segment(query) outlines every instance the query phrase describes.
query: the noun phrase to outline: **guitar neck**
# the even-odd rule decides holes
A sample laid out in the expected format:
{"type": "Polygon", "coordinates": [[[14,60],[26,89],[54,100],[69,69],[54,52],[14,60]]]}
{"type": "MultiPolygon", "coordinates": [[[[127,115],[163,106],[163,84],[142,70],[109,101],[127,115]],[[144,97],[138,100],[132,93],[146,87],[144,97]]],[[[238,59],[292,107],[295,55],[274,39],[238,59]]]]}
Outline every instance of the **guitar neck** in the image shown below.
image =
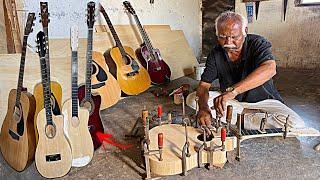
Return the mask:
{"type": "Polygon", "coordinates": [[[18,81],[17,90],[16,101],[15,105],[18,107],[20,103],[21,92],[22,90],[23,82],[24,70],[25,64],[26,50],[28,35],[24,35],[22,50],[20,65],[18,81]]]}
{"type": "Polygon", "coordinates": [[[50,81],[50,64],[49,60],[50,62],[49,49],[49,44],[48,31],[48,27],[43,27],[43,31],[45,35],[46,47],[47,45],[46,54],[46,59],[48,71],[49,79],[50,81]]]}
{"type": "Polygon", "coordinates": [[[122,56],[123,57],[127,56],[126,55],[125,51],[119,38],[112,24],[110,19],[105,11],[102,11],[102,13],[104,17],[111,32],[116,43],[116,45],[119,49],[122,56]]]}
{"type": "Polygon", "coordinates": [[[43,89],[44,101],[44,106],[46,111],[46,115],[47,125],[51,125],[53,124],[52,119],[51,100],[51,95],[50,82],[49,77],[47,64],[46,59],[46,57],[40,57],[41,70],[42,80],[43,89]]]}
{"type": "Polygon", "coordinates": [[[87,53],[86,60],[87,58],[86,65],[86,79],[85,84],[86,90],[85,95],[85,99],[88,100],[91,98],[91,85],[92,67],[92,52],[93,32],[93,28],[90,28],[90,26],[88,31],[87,48],[87,53]]]}
{"type": "Polygon", "coordinates": [[[78,55],[77,51],[72,51],[72,76],[71,74],[72,80],[72,117],[78,117],[78,55]]]}
{"type": "Polygon", "coordinates": [[[154,49],[150,40],[148,36],[148,35],[145,30],[141,24],[139,19],[137,15],[135,13],[134,18],[136,22],[141,35],[146,46],[149,52],[152,54],[152,50],[154,49]]]}

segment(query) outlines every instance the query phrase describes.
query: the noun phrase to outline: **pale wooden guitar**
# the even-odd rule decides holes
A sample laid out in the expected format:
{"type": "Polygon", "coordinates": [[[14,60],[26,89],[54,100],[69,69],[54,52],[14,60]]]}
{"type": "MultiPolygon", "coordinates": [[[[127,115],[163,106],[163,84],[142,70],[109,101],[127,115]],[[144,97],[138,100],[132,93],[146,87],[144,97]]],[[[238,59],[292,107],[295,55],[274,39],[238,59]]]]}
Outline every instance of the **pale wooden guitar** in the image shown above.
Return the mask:
{"type": "Polygon", "coordinates": [[[78,98],[78,55],[77,51],[78,45],[78,27],[74,25],[71,29],[71,43],[72,57],[71,70],[72,90],[71,95],[72,93],[72,98],[65,101],[63,105],[62,111],[64,118],[64,132],[70,144],[72,152],[72,167],[82,167],[88,164],[91,160],[93,156],[94,149],[92,139],[88,127],[89,114],[89,110],[83,107],[79,107],[78,98]]]}
{"type": "MultiPolygon", "coordinates": [[[[52,110],[54,115],[61,115],[62,99],[62,90],[61,86],[58,82],[50,80],[50,72],[49,51],[49,47],[48,28],[49,20],[48,15],[49,17],[48,8],[48,3],[46,2],[40,2],[40,6],[41,12],[40,14],[41,18],[41,22],[43,27],[44,35],[45,33],[46,45],[47,49],[46,50],[46,63],[47,63],[49,79],[51,91],[51,104],[52,110]]],[[[38,142],[38,133],[36,124],[38,114],[44,107],[43,88],[42,83],[39,83],[35,85],[34,90],[34,94],[36,101],[36,109],[34,119],[35,134],[36,138],[36,142],[38,142]]]]}
{"type": "Polygon", "coordinates": [[[27,42],[29,34],[32,30],[33,22],[35,19],[35,13],[29,13],[28,16],[24,34],[20,66],[18,82],[17,89],[12,89],[9,94],[8,103],[8,108],[7,113],[3,122],[0,137],[0,146],[3,157],[9,165],[17,171],[21,171],[25,169],[29,163],[31,163],[34,157],[35,149],[35,138],[33,122],[34,121],[35,105],[35,99],[33,95],[27,91],[23,90],[23,81],[26,51],[27,42]]]}
{"type": "Polygon", "coordinates": [[[141,93],[145,91],[149,88],[151,84],[151,80],[147,70],[140,64],[136,57],[133,49],[129,47],[123,46],[104,8],[100,5],[100,10],[105,18],[111,32],[116,43],[116,47],[113,48],[109,51],[105,52],[104,57],[105,55],[106,62],[109,68],[111,73],[115,76],[119,84],[121,89],[125,94],[130,95],[136,95],[141,93]]]}
{"type": "Polygon", "coordinates": [[[45,35],[41,30],[37,35],[38,51],[40,57],[41,71],[44,99],[44,106],[45,108],[40,111],[37,118],[37,126],[39,134],[39,139],[36,150],[35,155],[35,160],[36,166],[39,172],[43,177],[50,178],[54,178],[63,176],[68,173],[71,167],[72,159],[71,149],[69,144],[64,134],[63,127],[63,115],[54,115],[52,111],[51,104],[51,93],[50,82],[46,60],[46,50],[45,35]]]}

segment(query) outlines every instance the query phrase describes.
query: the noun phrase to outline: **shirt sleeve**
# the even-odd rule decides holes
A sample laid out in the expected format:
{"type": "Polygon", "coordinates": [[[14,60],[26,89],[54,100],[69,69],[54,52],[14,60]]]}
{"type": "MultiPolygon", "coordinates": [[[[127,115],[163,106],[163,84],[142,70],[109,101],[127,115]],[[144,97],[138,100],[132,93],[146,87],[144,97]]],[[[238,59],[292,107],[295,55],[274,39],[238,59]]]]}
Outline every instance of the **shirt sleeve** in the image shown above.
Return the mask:
{"type": "Polygon", "coordinates": [[[216,64],[215,60],[216,61],[214,56],[214,52],[212,51],[213,52],[209,53],[206,63],[206,66],[204,71],[202,75],[201,76],[201,81],[209,83],[212,83],[216,78],[217,80],[217,73],[218,75],[217,71],[216,64]]]}
{"type": "Polygon", "coordinates": [[[272,53],[272,46],[270,42],[266,39],[264,38],[262,38],[256,41],[256,47],[254,53],[255,66],[257,67],[262,63],[269,60],[275,60],[275,58],[273,54],[272,53]]]}

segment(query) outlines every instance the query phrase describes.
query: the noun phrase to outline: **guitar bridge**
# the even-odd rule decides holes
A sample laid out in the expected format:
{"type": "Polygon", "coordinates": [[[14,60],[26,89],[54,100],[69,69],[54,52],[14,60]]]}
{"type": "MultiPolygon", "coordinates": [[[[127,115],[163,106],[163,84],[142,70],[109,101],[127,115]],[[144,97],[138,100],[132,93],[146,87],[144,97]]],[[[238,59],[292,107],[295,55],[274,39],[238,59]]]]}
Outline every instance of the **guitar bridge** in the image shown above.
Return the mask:
{"type": "Polygon", "coordinates": [[[61,160],[61,155],[59,154],[56,154],[52,155],[46,155],[46,161],[48,162],[57,161],[61,160]]]}

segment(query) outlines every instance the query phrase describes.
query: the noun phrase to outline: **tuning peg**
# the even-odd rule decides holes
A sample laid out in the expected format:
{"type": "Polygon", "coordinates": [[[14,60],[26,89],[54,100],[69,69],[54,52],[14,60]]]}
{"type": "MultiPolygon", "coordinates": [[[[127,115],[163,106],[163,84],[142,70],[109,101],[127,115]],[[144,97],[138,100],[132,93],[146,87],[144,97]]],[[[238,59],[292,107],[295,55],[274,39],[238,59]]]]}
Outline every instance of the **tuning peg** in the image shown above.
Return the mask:
{"type": "Polygon", "coordinates": [[[48,19],[48,23],[50,23],[50,19],[48,19]]]}
{"type": "Polygon", "coordinates": [[[33,32],[33,29],[31,29],[30,32],[33,32]]]}
{"type": "Polygon", "coordinates": [[[50,13],[48,13],[48,17],[50,17],[50,13]]]}
{"type": "Polygon", "coordinates": [[[39,22],[41,23],[42,21],[40,18],[39,22]]]}

